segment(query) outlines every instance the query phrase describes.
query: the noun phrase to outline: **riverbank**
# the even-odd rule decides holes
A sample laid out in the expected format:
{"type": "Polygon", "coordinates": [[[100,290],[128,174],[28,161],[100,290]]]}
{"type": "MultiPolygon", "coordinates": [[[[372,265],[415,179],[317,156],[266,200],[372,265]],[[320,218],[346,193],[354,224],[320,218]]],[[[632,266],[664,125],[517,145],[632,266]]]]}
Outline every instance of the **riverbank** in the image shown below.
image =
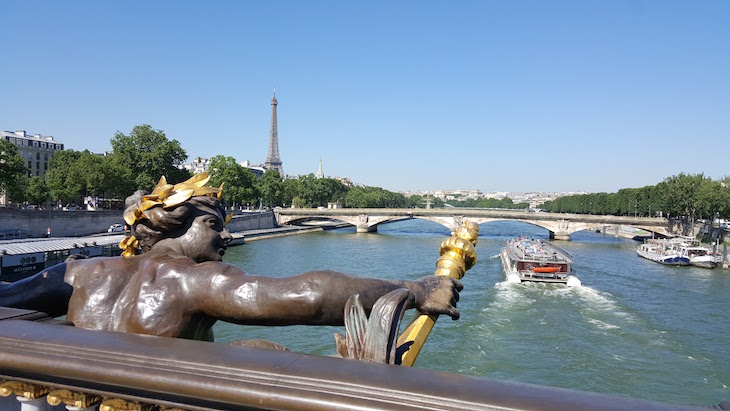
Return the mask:
{"type": "Polygon", "coordinates": [[[285,227],[278,227],[263,229],[241,231],[230,233],[233,238],[229,245],[239,245],[254,241],[276,238],[318,231],[323,231],[324,229],[320,227],[305,227],[289,226],[285,227]]]}
{"type": "Polygon", "coordinates": [[[239,245],[255,241],[282,237],[294,235],[329,230],[350,226],[350,224],[333,222],[319,222],[304,226],[281,226],[266,228],[231,232],[233,239],[229,245],[239,245]]]}

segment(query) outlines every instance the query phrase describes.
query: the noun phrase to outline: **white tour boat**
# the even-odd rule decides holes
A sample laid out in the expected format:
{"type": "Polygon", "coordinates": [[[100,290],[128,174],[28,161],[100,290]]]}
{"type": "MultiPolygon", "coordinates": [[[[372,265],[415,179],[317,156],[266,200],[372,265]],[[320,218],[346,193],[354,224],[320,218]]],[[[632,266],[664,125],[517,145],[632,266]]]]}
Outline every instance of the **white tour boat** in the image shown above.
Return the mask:
{"type": "Polygon", "coordinates": [[[582,284],[572,270],[573,258],[568,252],[557,246],[539,239],[522,237],[507,241],[506,246],[501,249],[500,256],[508,283],[520,283],[525,281],[534,282],[557,283],[565,284],[569,286],[578,286],[582,284]]]}

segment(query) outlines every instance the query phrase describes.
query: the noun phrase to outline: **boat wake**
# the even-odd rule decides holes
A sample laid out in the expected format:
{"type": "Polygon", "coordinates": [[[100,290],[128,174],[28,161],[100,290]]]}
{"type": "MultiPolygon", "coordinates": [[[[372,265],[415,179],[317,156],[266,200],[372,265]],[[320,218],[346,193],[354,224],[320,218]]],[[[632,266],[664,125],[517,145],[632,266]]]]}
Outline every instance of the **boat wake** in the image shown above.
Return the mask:
{"type": "Polygon", "coordinates": [[[610,293],[596,290],[588,286],[583,285],[579,287],[574,287],[580,299],[586,303],[584,307],[585,309],[599,313],[614,315],[633,322],[635,320],[631,314],[623,309],[616,301],[610,293]]]}
{"type": "Polygon", "coordinates": [[[481,311],[490,316],[495,315],[498,325],[502,320],[509,321],[510,317],[524,315],[529,312],[539,316],[553,312],[557,315],[564,315],[568,312],[572,312],[577,320],[586,324],[600,332],[621,329],[623,325],[627,325],[638,321],[632,314],[624,309],[613,297],[610,293],[599,291],[588,286],[584,285],[569,287],[562,285],[539,283],[526,283],[516,284],[503,281],[495,284],[493,288],[492,301],[481,311]]]}

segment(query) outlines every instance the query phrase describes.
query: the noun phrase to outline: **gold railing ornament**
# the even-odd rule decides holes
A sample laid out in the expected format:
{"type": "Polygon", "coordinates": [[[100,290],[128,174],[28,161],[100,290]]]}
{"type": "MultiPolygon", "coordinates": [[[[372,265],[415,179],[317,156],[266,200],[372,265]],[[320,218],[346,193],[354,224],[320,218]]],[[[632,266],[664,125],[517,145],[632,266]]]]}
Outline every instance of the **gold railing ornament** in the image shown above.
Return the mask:
{"type": "MultiPolygon", "coordinates": [[[[454,231],[454,235],[443,241],[439,249],[440,257],[437,261],[434,275],[441,276],[449,276],[456,279],[461,279],[467,270],[471,269],[476,262],[477,256],[475,248],[478,238],[478,224],[471,222],[466,221],[454,231]]],[[[412,344],[402,357],[401,364],[407,366],[413,365],[438,317],[430,315],[421,314],[409,325],[399,338],[397,343],[399,347],[405,344],[412,344]]]]}
{"type": "Polygon", "coordinates": [[[43,397],[51,390],[49,387],[37,385],[19,381],[2,381],[0,384],[0,396],[5,397],[12,395],[23,397],[28,400],[34,400],[43,397]]]}
{"type": "Polygon", "coordinates": [[[52,391],[47,394],[47,402],[54,407],[63,404],[80,409],[85,409],[93,406],[101,402],[102,397],[96,395],[81,393],[63,389],[58,389],[52,391]]]}
{"type": "Polygon", "coordinates": [[[99,406],[99,411],[155,411],[159,410],[159,406],[152,404],[142,403],[134,401],[129,401],[117,398],[108,398],[103,400],[99,406]]]}

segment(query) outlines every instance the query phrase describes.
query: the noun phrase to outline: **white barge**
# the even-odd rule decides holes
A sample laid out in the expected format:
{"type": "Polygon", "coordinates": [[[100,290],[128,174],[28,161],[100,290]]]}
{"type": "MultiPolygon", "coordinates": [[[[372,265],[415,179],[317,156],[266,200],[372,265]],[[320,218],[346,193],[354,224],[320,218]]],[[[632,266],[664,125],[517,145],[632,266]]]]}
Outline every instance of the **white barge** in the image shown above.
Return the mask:
{"type": "Polygon", "coordinates": [[[500,255],[507,282],[513,283],[530,282],[558,283],[570,286],[579,286],[582,282],[575,276],[572,266],[574,260],[571,254],[559,247],[550,243],[532,238],[521,237],[509,240],[501,250],[500,255]]]}

